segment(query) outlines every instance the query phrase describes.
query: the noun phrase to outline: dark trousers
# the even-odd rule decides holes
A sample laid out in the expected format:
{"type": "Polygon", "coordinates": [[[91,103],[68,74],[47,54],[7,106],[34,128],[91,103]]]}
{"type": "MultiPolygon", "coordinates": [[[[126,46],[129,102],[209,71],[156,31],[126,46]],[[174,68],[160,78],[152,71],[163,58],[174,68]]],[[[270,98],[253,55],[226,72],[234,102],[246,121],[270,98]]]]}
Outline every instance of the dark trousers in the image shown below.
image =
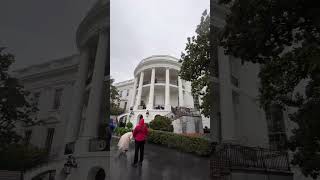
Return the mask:
{"type": "Polygon", "coordinates": [[[138,162],[138,154],[140,150],[140,159],[139,163],[140,161],[142,164],[144,153],[144,147],[145,141],[135,141],[135,151],[134,160],[134,164],[135,164],[138,162]]]}

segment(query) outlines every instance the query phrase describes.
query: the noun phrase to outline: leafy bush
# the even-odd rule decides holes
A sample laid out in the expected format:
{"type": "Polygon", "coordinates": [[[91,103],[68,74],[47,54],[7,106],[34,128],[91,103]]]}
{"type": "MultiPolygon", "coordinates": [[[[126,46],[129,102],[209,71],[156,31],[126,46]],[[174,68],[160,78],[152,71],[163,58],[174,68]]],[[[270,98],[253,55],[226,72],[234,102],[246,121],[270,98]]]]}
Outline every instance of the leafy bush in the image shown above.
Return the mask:
{"type": "Polygon", "coordinates": [[[202,156],[206,156],[210,155],[212,149],[211,145],[209,141],[203,138],[199,137],[192,137],[179,134],[176,134],[171,132],[167,132],[149,129],[149,131],[148,142],[156,144],[164,145],[171,148],[177,149],[183,152],[193,153],[202,156]]]}
{"type": "Polygon", "coordinates": [[[121,127],[117,127],[115,130],[115,134],[118,136],[122,136],[124,134],[128,132],[131,132],[132,130],[127,128],[121,127]]]}
{"type": "Polygon", "coordinates": [[[47,158],[47,153],[46,151],[33,146],[29,146],[21,144],[12,144],[7,147],[8,148],[2,149],[0,151],[0,169],[10,170],[14,171],[23,170],[29,169],[37,166],[43,163],[46,163],[48,159],[47,158]]]}
{"type": "Polygon", "coordinates": [[[154,120],[152,120],[149,124],[149,126],[151,129],[163,131],[173,132],[173,128],[171,119],[168,118],[164,116],[161,116],[157,115],[154,120]]]}
{"type": "Polygon", "coordinates": [[[132,129],[133,125],[130,121],[126,124],[126,126],[128,129],[132,129]]]}

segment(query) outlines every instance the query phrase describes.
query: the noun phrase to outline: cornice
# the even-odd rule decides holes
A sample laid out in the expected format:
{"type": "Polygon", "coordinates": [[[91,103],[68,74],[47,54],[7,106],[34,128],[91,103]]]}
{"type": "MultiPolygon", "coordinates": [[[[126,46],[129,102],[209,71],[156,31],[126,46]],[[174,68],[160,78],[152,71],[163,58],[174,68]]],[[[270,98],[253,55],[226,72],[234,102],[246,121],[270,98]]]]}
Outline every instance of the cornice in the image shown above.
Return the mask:
{"type": "Polygon", "coordinates": [[[30,77],[38,75],[49,74],[47,73],[58,71],[58,72],[65,71],[72,69],[77,68],[79,62],[78,61],[78,55],[73,55],[71,56],[59,59],[53,60],[40,64],[32,65],[28,67],[20,69],[14,70],[13,73],[14,76],[20,79],[24,79],[30,77]]]}
{"type": "Polygon", "coordinates": [[[109,14],[110,4],[108,0],[99,0],[87,14],[80,24],[79,25],[76,34],[76,42],[78,49],[81,49],[86,44],[88,40],[96,35],[98,35],[100,32],[107,31],[109,24],[108,18],[109,14]]]}
{"type": "Polygon", "coordinates": [[[181,66],[181,63],[177,62],[180,60],[172,56],[166,55],[154,55],[149,57],[148,57],[142,60],[137,66],[134,71],[134,75],[136,75],[139,70],[145,66],[155,64],[166,64],[176,66],[178,68],[182,67],[181,66]]]}
{"type": "Polygon", "coordinates": [[[119,87],[130,85],[134,83],[134,79],[129,79],[131,80],[121,81],[123,82],[114,83],[114,86],[119,87]]]}

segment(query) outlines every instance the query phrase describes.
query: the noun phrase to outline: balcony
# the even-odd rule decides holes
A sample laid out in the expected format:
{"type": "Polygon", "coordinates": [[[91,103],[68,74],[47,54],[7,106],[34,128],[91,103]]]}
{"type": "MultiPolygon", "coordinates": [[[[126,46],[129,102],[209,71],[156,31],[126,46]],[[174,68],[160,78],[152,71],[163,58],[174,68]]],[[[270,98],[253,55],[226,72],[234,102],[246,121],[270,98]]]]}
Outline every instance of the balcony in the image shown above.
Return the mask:
{"type": "Polygon", "coordinates": [[[260,170],[266,172],[277,172],[290,173],[290,166],[287,152],[273,150],[256,147],[250,147],[238,145],[224,144],[219,147],[216,147],[216,152],[214,152],[212,158],[210,162],[210,169],[213,174],[219,174],[225,172],[229,172],[234,169],[241,170],[260,170]]]}
{"type": "Polygon", "coordinates": [[[178,80],[170,80],[170,84],[173,85],[179,86],[178,85],[178,80]]]}
{"type": "Polygon", "coordinates": [[[150,81],[144,81],[143,84],[144,85],[150,84],[152,82],[150,81]]]}
{"type": "Polygon", "coordinates": [[[165,80],[161,79],[155,79],[155,83],[157,84],[158,83],[165,84],[167,82],[165,80]]]}

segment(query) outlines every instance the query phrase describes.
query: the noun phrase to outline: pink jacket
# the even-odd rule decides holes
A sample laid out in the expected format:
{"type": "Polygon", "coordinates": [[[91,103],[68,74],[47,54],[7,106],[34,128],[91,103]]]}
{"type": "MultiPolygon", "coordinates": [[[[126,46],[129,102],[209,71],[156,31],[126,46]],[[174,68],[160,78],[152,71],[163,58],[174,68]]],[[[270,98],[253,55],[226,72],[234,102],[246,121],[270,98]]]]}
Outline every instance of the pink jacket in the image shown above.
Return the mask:
{"type": "Polygon", "coordinates": [[[148,129],[144,122],[144,119],[141,119],[139,122],[139,123],[135,128],[133,131],[133,136],[136,141],[144,141],[148,135],[148,129]]]}

